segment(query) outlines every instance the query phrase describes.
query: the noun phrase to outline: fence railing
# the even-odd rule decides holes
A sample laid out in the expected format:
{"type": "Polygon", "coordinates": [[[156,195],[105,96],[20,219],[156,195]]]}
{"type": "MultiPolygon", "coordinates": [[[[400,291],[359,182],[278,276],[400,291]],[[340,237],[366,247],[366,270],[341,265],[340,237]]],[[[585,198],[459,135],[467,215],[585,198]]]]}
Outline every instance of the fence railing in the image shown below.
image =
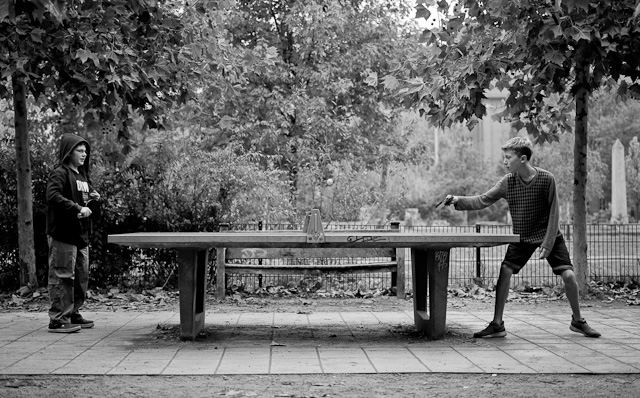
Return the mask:
{"type": "MultiPolygon", "coordinates": [[[[590,280],[601,281],[640,281],[640,224],[589,224],[587,228],[587,249],[588,273],[590,280]]],[[[486,282],[496,281],[507,246],[496,247],[471,249],[463,248],[454,248],[451,253],[450,280],[454,283],[465,285],[469,283],[476,277],[481,277],[486,282]]],[[[533,286],[554,286],[561,283],[561,277],[554,275],[546,260],[538,260],[535,253],[519,274],[512,276],[512,286],[521,284],[533,286]]],[[[491,233],[512,233],[512,227],[508,225],[490,225],[478,224],[473,226],[455,227],[425,227],[421,226],[404,227],[403,231],[419,233],[453,233],[457,232],[472,233],[476,232],[491,233]]],[[[570,253],[573,259],[572,251],[574,235],[572,224],[565,224],[560,226],[570,253]]],[[[574,267],[585,266],[574,262],[574,267]]]]}
{"type": "MultiPolygon", "coordinates": [[[[588,275],[591,280],[611,282],[616,281],[631,281],[640,282],[640,224],[589,224],[587,228],[587,243],[588,275]]],[[[471,284],[475,278],[482,278],[485,283],[490,285],[496,282],[507,245],[487,248],[455,248],[451,250],[450,261],[450,285],[465,286],[471,284]]],[[[538,260],[535,253],[519,274],[512,276],[512,286],[522,285],[535,286],[555,286],[562,283],[561,277],[554,275],[546,260],[538,260]]],[[[469,226],[400,226],[401,232],[412,233],[511,233],[513,228],[509,225],[478,224],[469,226]]],[[[232,225],[232,230],[293,230],[300,229],[302,225],[288,224],[267,224],[257,223],[232,225]]],[[[390,275],[375,275],[359,274],[347,279],[353,284],[365,286],[378,285],[390,285],[390,275]]],[[[327,226],[325,230],[354,229],[375,229],[387,227],[389,225],[362,225],[355,223],[334,223],[327,226]]],[[[571,255],[574,236],[572,224],[565,224],[560,227],[571,255]]],[[[407,250],[405,275],[411,276],[411,258],[407,250]]],[[[576,268],[585,265],[573,263],[576,268]]],[[[411,277],[406,277],[409,285],[411,277]]],[[[412,286],[406,286],[408,292],[412,286]]],[[[251,278],[256,276],[245,276],[251,278]]]]}

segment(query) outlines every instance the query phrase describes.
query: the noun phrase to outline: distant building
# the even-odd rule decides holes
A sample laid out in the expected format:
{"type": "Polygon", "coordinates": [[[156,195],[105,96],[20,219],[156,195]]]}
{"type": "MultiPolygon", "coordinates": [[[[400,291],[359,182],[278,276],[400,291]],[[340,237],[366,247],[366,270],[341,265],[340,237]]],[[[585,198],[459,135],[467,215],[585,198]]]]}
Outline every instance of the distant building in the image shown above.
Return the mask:
{"type": "MultiPolygon", "coordinates": [[[[500,112],[504,109],[504,102],[507,96],[506,92],[495,89],[485,92],[486,98],[484,101],[487,113],[471,132],[475,146],[478,150],[485,161],[494,162],[497,164],[501,163],[503,154],[501,147],[506,141],[517,134],[512,128],[509,122],[499,122],[492,119],[493,115],[500,112]]],[[[508,224],[512,223],[510,213],[506,211],[504,223],[508,224]]]]}
{"type": "Polygon", "coordinates": [[[506,92],[502,92],[496,89],[487,92],[484,102],[487,110],[487,114],[474,128],[471,133],[474,140],[474,143],[485,160],[500,162],[502,159],[502,153],[501,146],[510,138],[514,135],[510,123],[498,122],[492,119],[491,116],[501,111],[504,107],[504,101],[507,95],[506,92]]]}

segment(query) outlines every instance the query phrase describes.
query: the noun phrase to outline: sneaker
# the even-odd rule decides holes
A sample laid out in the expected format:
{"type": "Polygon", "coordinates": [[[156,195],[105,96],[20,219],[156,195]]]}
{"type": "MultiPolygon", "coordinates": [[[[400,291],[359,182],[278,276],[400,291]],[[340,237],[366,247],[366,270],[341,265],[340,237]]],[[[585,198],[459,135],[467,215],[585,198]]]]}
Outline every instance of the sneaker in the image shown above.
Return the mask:
{"type": "Polygon", "coordinates": [[[499,324],[492,321],[485,329],[479,332],[474,333],[473,338],[488,338],[505,337],[507,334],[506,330],[504,326],[504,320],[499,324]]]}
{"type": "Polygon", "coordinates": [[[48,332],[55,333],[71,333],[79,331],[81,327],[77,325],[73,325],[70,323],[63,323],[52,321],[50,321],[48,328],[48,332]]]}
{"type": "Polygon", "coordinates": [[[570,330],[575,332],[580,333],[587,337],[596,338],[600,337],[602,335],[587,324],[586,320],[582,319],[577,321],[572,317],[572,321],[571,323],[570,330]]]}
{"type": "Polygon", "coordinates": [[[94,327],[94,321],[88,320],[81,316],[76,318],[71,318],[71,323],[72,325],[81,327],[82,329],[86,329],[94,327]]]}

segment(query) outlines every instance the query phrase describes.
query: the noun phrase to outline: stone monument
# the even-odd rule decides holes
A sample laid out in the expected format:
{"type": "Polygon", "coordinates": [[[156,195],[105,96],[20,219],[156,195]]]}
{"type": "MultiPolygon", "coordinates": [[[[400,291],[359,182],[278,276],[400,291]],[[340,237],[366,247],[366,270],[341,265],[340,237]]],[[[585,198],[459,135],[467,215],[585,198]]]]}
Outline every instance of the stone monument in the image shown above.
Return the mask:
{"type": "Polygon", "coordinates": [[[626,177],[625,160],[624,147],[618,138],[612,148],[612,188],[611,211],[611,223],[622,223],[626,224],[629,220],[628,215],[626,184],[626,177]]]}

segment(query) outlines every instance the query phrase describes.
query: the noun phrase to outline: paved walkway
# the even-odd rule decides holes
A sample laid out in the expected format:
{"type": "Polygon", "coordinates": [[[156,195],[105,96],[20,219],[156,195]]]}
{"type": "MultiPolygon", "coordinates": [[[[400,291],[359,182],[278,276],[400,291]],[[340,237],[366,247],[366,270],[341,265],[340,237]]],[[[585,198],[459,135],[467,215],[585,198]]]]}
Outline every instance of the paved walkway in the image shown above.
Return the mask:
{"type": "Polygon", "coordinates": [[[48,333],[46,313],[0,313],[0,374],[63,375],[168,375],[259,374],[454,372],[459,373],[640,373],[640,307],[630,307],[621,309],[584,309],[584,315],[592,326],[604,335],[599,339],[590,339],[570,331],[566,312],[557,313],[551,308],[511,311],[505,319],[508,336],[502,339],[478,340],[470,338],[472,332],[481,329],[491,317],[491,312],[448,311],[448,332],[444,340],[428,341],[414,331],[412,312],[387,312],[231,313],[207,312],[205,334],[195,342],[181,341],[177,338],[179,318],[178,312],[85,312],[85,317],[96,321],[96,327],[71,334],[48,333]]]}

